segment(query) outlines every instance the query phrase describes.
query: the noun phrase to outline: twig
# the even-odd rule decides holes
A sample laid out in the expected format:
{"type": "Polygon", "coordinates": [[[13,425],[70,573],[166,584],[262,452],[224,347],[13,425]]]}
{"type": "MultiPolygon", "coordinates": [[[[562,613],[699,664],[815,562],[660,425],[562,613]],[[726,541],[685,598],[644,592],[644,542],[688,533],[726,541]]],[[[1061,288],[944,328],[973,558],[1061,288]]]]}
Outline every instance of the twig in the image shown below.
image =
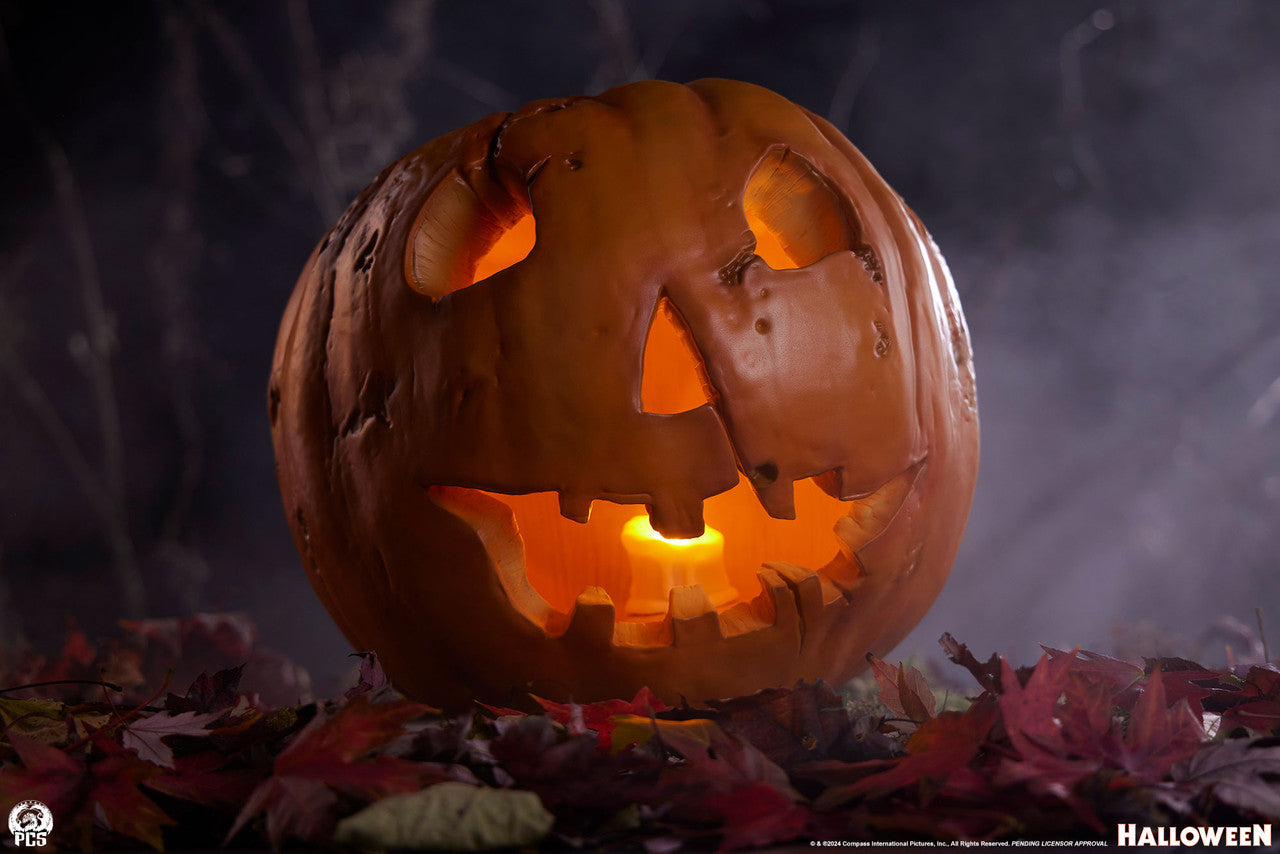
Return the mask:
{"type": "Polygon", "coordinates": [[[587,86],[587,93],[595,93],[611,86],[642,79],[648,76],[636,46],[634,35],[622,0],[592,0],[591,4],[597,15],[601,40],[600,57],[587,86]]]}
{"type": "Polygon", "coordinates": [[[0,369],[38,421],[42,429],[76,479],[80,488],[104,524],[108,522],[110,501],[101,482],[48,395],[27,368],[19,356],[7,343],[0,343],[0,369]]]}
{"type": "Polygon", "coordinates": [[[204,469],[205,434],[194,401],[192,377],[193,342],[196,334],[189,303],[190,281],[201,251],[201,237],[193,225],[192,203],[197,157],[202,147],[207,119],[200,105],[194,23],[174,5],[161,4],[162,30],[167,50],[167,71],[159,107],[162,144],[158,182],[163,189],[163,236],[150,254],[150,269],[166,322],[164,353],[174,417],[182,447],[178,481],[161,526],[161,539],[178,540],[204,469]]]}
{"type": "Polygon", "coordinates": [[[496,111],[510,110],[518,106],[517,98],[513,93],[465,68],[443,58],[434,57],[431,64],[433,75],[487,107],[496,111]]]}
{"type": "Polygon", "coordinates": [[[100,686],[118,693],[123,692],[124,688],[118,684],[101,680],[62,679],[23,684],[0,689],[0,695],[28,689],[65,685],[89,685],[100,686]]]}
{"type": "Polygon", "coordinates": [[[1059,47],[1059,61],[1062,83],[1064,117],[1071,141],[1073,158],[1083,178],[1094,186],[1101,186],[1103,182],[1102,171],[1080,127],[1085,114],[1081,50],[1115,25],[1115,15],[1108,9],[1101,7],[1062,36],[1059,47]]]}
{"type": "Polygon", "coordinates": [[[1264,663],[1269,663],[1271,660],[1267,641],[1266,637],[1261,606],[1255,608],[1255,615],[1257,623],[1260,643],[1261,643],[1264,663]]]}
{"type": "Polygon", "coordinates": [[[318,170],[326,179],[323,184],[324,196],[321,200],[321,212],[326,221],[333,221],[341,214],[342,205],[335,188],[343,184],[343,175],[326,102],[324,80],[308,0],[289,0],[286,6],[293,38],[299,75],[303,114],[310,133],[318,170]]]}
{"type": "Polygon", "coordinates": [[[209,3],[197,3],[195,7],[197,19],[210,33],[230,68],[249,92],[250,98],[297,163],[309,166],[311,174],[304,176],[303,184],[309,189],[325,223],[331,222],[341,210],[331,178],[322,167],[316,152],[301,129],[291,118],[289,113],[273,95],[243,41],[222,15],[209,3]]]}

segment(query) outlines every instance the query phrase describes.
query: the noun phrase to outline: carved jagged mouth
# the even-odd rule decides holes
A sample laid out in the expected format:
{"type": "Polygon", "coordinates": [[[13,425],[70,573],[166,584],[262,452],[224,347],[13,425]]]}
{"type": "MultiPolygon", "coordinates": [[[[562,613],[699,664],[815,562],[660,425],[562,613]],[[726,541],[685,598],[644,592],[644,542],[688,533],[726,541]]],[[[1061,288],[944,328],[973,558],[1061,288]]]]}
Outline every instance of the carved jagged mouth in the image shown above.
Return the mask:
{"type": "MultiPolygon", "coordinates": [[[[609,545],[619,537],[623,521],[642,508],[597,502],[585,526],[559,518],[555,493],[509,496],[463,487],[431,486],[427,492],[432,502],[468,523],[489,555],[505,593],[515,609],[553,638],[566,632],[581,633],[624,646],[664,646],[740,635],[774,626],[780,607],[796,609],[802,622],[841,599],[851,600],[876,569],[864,567],[858,553],[888,530],[906,502],[926,464],[922,458],[867,496],[846,502],[829,498],[810,480],[797,482],[798,519],[826,511],[832,522],[830,539],[810,545],[796,563],[795,539],[814,527],[791,521],[768,519],[757,502],[753,517],[722,525],[726,543],[726,568],[737,595],[718,605],[700,584],[672,586],[665,614],[629,614],[630,566],[609,545]],[[745,551],[727,547],[751,535],[756,538],[745,551]]],[[[717,496],[707,501],[708,522],[715,525],[717,496]]],[[[750,490],[744,479],[738,488],[750,490]]]]}

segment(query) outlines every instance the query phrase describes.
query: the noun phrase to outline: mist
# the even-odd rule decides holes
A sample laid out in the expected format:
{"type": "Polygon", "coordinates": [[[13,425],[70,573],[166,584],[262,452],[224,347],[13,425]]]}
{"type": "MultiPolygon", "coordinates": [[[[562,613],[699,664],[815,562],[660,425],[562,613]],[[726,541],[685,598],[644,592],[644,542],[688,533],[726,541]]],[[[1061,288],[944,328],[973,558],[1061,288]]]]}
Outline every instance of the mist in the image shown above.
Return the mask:
{"type": "Polygon", "coordinates": [[[636,79],[738,78],[766,86],[834,121],[920,216],[949,260],[973,337],[982,428],[982,470],[965,540],[940,600],[893,656],[933,656],[945,630],[984,656],[995,649],[1026,664],[1045,645],[1220,660],[1257,654],[1256,608],[1275,646],[1280,640],[1280,64],[1280,4],[1261,2],[986,3],[794,2],[353,3],[349,2],[48,4],[1,2],[0,100],[6,117],[0,154],[0,642],[22,635],[39,648],[57,649],[68,614],[92,633],[108,633],[121,616],[235,608],[252,614],[264,640],[323,677],[345,668],[348,647],[310,589],[281,511],[266,420],[266,378],[281,314],[304,260],[347,203],[390,160],[458,126],[538,98],[595,92],[636,79]]]}

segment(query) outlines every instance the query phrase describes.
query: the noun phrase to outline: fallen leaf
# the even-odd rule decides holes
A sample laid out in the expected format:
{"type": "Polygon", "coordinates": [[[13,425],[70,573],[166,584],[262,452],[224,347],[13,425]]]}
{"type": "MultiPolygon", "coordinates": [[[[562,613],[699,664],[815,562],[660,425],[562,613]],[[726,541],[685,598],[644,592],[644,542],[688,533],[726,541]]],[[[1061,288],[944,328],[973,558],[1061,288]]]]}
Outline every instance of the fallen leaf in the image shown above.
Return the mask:
{"type": "Polygon", "coordinates": [[[1101,654],[1078,649],[1066,651],[1042,645],[1043,651],[1053,659],[1064,657],[1071,658],[1073,663],[1072,673],[1099,678],[1121,689],[1128,686],[1144,676],[1143,668],[1135,664],[1101,654]]]}
{"type": "MultiPolygon", "coordinates": [[[[815,804],[819,809],[829,809],[859,798],[875,797],[903,789],[925,785],[934,790],[946,787],[958,773],[966,769],[982,748],[998,717],[996,704],[988,700],[974,704],[964,712],[943,712],[920,726],[907,743],[908,756],[890,763],[880,763],[872,774],[863,774],[863,767],[874,763],[849,763],[847,770],[849,782],[840,782],[832,767],[823,769],[831,787],[820,795],[815,804]]],[[[966,780],[967,788],[973,788],[973,780],[966,780]]]]}
{"type": "Polygon", "coordinates": [[[164,770],[144,782],[147,787],[156,791],[197,804],[223,809],[242,806],[265,776],[262,769],[244,765],[229,766],[227,757],[216,751],[208,750],[193,755],[176,757],[172,769],[164,770]]]}
{"type": "Polygon", "coordinates": [[[369,694],[373,698],[377,698],[391,692],[391,685],[375,653],[371,652],[355,653],[361,658],[361,662],[357,684],[344,693],[344,697],[349,700],[361,694],[369,694]]]}
{"type": "Polygon", "coordinates": [[[1172,779],[1209,788],[1217,799],[1241,809],[1248,810],[1276,819],[1280,819],[1280,740],[1273,738],[1232,739],[1206,747],[1172,770],[1172,779]]]}
{"type": "Polygon", "coordinates": [[[336,843],[367,849],[485,850],[535,845],[550,833],[555,819],[533,792],[471,786],[454,782],[441,782],[421,791],[384,798],[338,823],[334,836],[336,843]]]}
{"type": "Polygon", "coordinates": [[[239,813],[225,839],[230,841],[254,815],[267,811],[268,836],[273,847],[279,847],[286,837],[294,836],[311,843],[321,842],[332,826],[337,790],[367,801],[416,789],[426,783],[449,778],[447,772],[438,766],[386,756],[368,756],[372,751],[402,734],[405,723],[429,711],[430,707],[406,701],[372,704],[365,695],[359,695],[327,718],[318,714],[275,759],[272,776],[258,786],[239,813]]]}
{"type": "Polygon", "coordinates": [[[218,671],[211,676],[205,670],[195,679],[184,697],[180,698],[173,694],[169,694],[166,699],[166,709],[171,712],[189,712],[208,713],[233,708],[239,700],[239,685],[244,669],[244,664],[218,671]]]}
{"type": "Polygon", "coordinates": [[[998,700],[1002,721],[1012,743],[1022,757],[1029,758],[1041,750],[1060,757],[1068,752],[1068,746],[1064,740],[1061,723],[1055,710],[1067,687],[1070,673],[1074,665],[1073,657],[1052,658],[1046,654],[1041,656],[1024,687],[1007,661],[1001,660],[1001,692],[998,700]]]}
{"type": "Polygon", "coordinates": [[[1146,686],[1133,709],[1124,738],[1124,767],[1134,777],[1148,783],[1158,782],[1166,776],[1173,765],[1186,759],[1198,751],[1207,738],[1199,721],[1191,712],[1185,700],[1180,700],[1172,707],[1167,707],[1161,672],[1157,668],[1148,678],[1146,686]]]}
{"type": "Polygon", "coordinates": [[[174,768],[174,759],[172,748],[164,742],[164,738],[175,735],[203,736],[208,734],[207,726],[222,716],[216,712],[202,714],[190,711],[174,715],[157,713],[133,719],[126,724],[122,734],[122,742],[124,747],[135,751],[139,757],[162,767],[174,768]]]}
{"type": "Polygon", "coordinates": [[[666,766],[665,760],[655,751],[646,749],[619,750],[610,754],[599,753],[595,737],[590,734],[570,735],[544,716],[529,716],[498,721],[498,735],[488,745],[492,755],[514,785],[535,791],[552,810],[563,804],[579,809],[614,811],[630,803],[648,800],[659,776],[666,766]]]}
{"type": "Polygon", "coordinates": [[[93,786],[89,798],[94,805],[94,816],[100,815],[109,829],[141,841],[158,850],[163,850],[162,827],[174,825],[174,821],[137,787],[159,772],[157,767],[139,759],[103,737],[94,740],[94,747],[105,754],[103,758],[90,764],[93,786]]]}
{"type": "Polygon", "coordinates": [[[950,660],[968,670],[974,677],[985,691],[996,694],[1001,692],[1001,658],[995,653],[985,662],[979,662],[965,644],[959,642],[949,633],[945,633],[939,638],[939,643],[950,660]]]}
{"type": "Polygon", "coordinates": [[[801,682],[791,688],[768,689],[740,698],[712,702],[722,730],[754,745],[774,762],[785,768],[797,763],[827,758],[851,761],[886,757],[892,754],[887,740],[872,727],[858,727],[840,698],[827,684],[819,680],[809,684],[801,682]]]}
{"type": "Polygon", "coordinates": [[[62,750],[16,735],[10,736],[10,742],[22,763],[23,768],[7,767],[0,770],[0,809],[5,815],[18,800],[35,799],[46,803],[59,819],[59,838],[88,840],[93,826],[103,827],[145,843],[158,850],[163,848],[162,828],[174,823],[158,806],[139,790],[138,785],[160,770],[155,766],[141,760],[99,733],[91,741],[98,757],[92,762],[72,757],[62,750]]]}
{"type": "Polygon", "coordinates": [[[0,719],[8,733],[17,733],[45,744],[56,745],[65,744],[68,739],[69,731],[66,708],[62,702],[46,699],[13,699],[0,697],[0,719]]]}
{"type": "Polygon", "coordinates": [[[17,801],[32,799],[41,801],[50,807],[56,814],[67,815],[75,808],[79,788],[86,775],[85,762],[70,757],[62,750],[18,733],[7,733],[7,738],[22,766],[8,765],[0,768],[0,815],[6,815],[17,801]]]}
{"type": "Polygon", "coordinates": [[[578,731],[592,730],[596,733],[600,750],[607,753],[613,749],[613,735],[615,720],[618,716],[637,716],[646,718],[655,713],[666,711],[670,708],[647,688],[643,686],[631,701],[614,700],[582,705],[574,703],[561,703],[533,697],[552,719],[568,727],[576,727],[578,731]]]}
{"type": "Polygon", "coordinates": [[[763,847],[793,840],[802,833],[808,822],[809,811],[772,786],[762,783],[752,783],[729,792],[708,795],[697,802],[697,809],[720,821],[722,837],[721,850],[763,847]]]}

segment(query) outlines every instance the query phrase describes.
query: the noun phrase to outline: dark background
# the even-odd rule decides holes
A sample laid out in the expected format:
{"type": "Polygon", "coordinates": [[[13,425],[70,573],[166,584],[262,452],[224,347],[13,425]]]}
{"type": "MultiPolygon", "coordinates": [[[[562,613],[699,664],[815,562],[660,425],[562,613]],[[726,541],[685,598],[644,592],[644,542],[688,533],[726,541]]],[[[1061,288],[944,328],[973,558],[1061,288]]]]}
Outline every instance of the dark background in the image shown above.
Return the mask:
{"type": "Polygon", "coordinates": [[[934,639],[946,629],[984,655],[995,648],[1026,663],[1040,642],[1130,653],[1159,651],[1205,658],[1248,657],[1256,607],[1280,644],[1280,3],[1236,1],[1020,2],[432,2],[0,3],[0,538],[0,640],[57,649],[68,613],[93,633],[108,632],[123,614],[177,615],[200,609],[246,609],[265,640],[327,678],[347,667],[346,645],[311,592],[291,543],[277,494],[265,412],[266,378],[279,317],[306,255],[349,200],[385,164],[436,135],[532,99],[599,90],[634,79],[728,76],[760,83],[828,117],[858,145],[929,226],[954,271],[975,342],[984,457],[968,534],[946,591],[898,654],[935,654],[934,639]]]}

